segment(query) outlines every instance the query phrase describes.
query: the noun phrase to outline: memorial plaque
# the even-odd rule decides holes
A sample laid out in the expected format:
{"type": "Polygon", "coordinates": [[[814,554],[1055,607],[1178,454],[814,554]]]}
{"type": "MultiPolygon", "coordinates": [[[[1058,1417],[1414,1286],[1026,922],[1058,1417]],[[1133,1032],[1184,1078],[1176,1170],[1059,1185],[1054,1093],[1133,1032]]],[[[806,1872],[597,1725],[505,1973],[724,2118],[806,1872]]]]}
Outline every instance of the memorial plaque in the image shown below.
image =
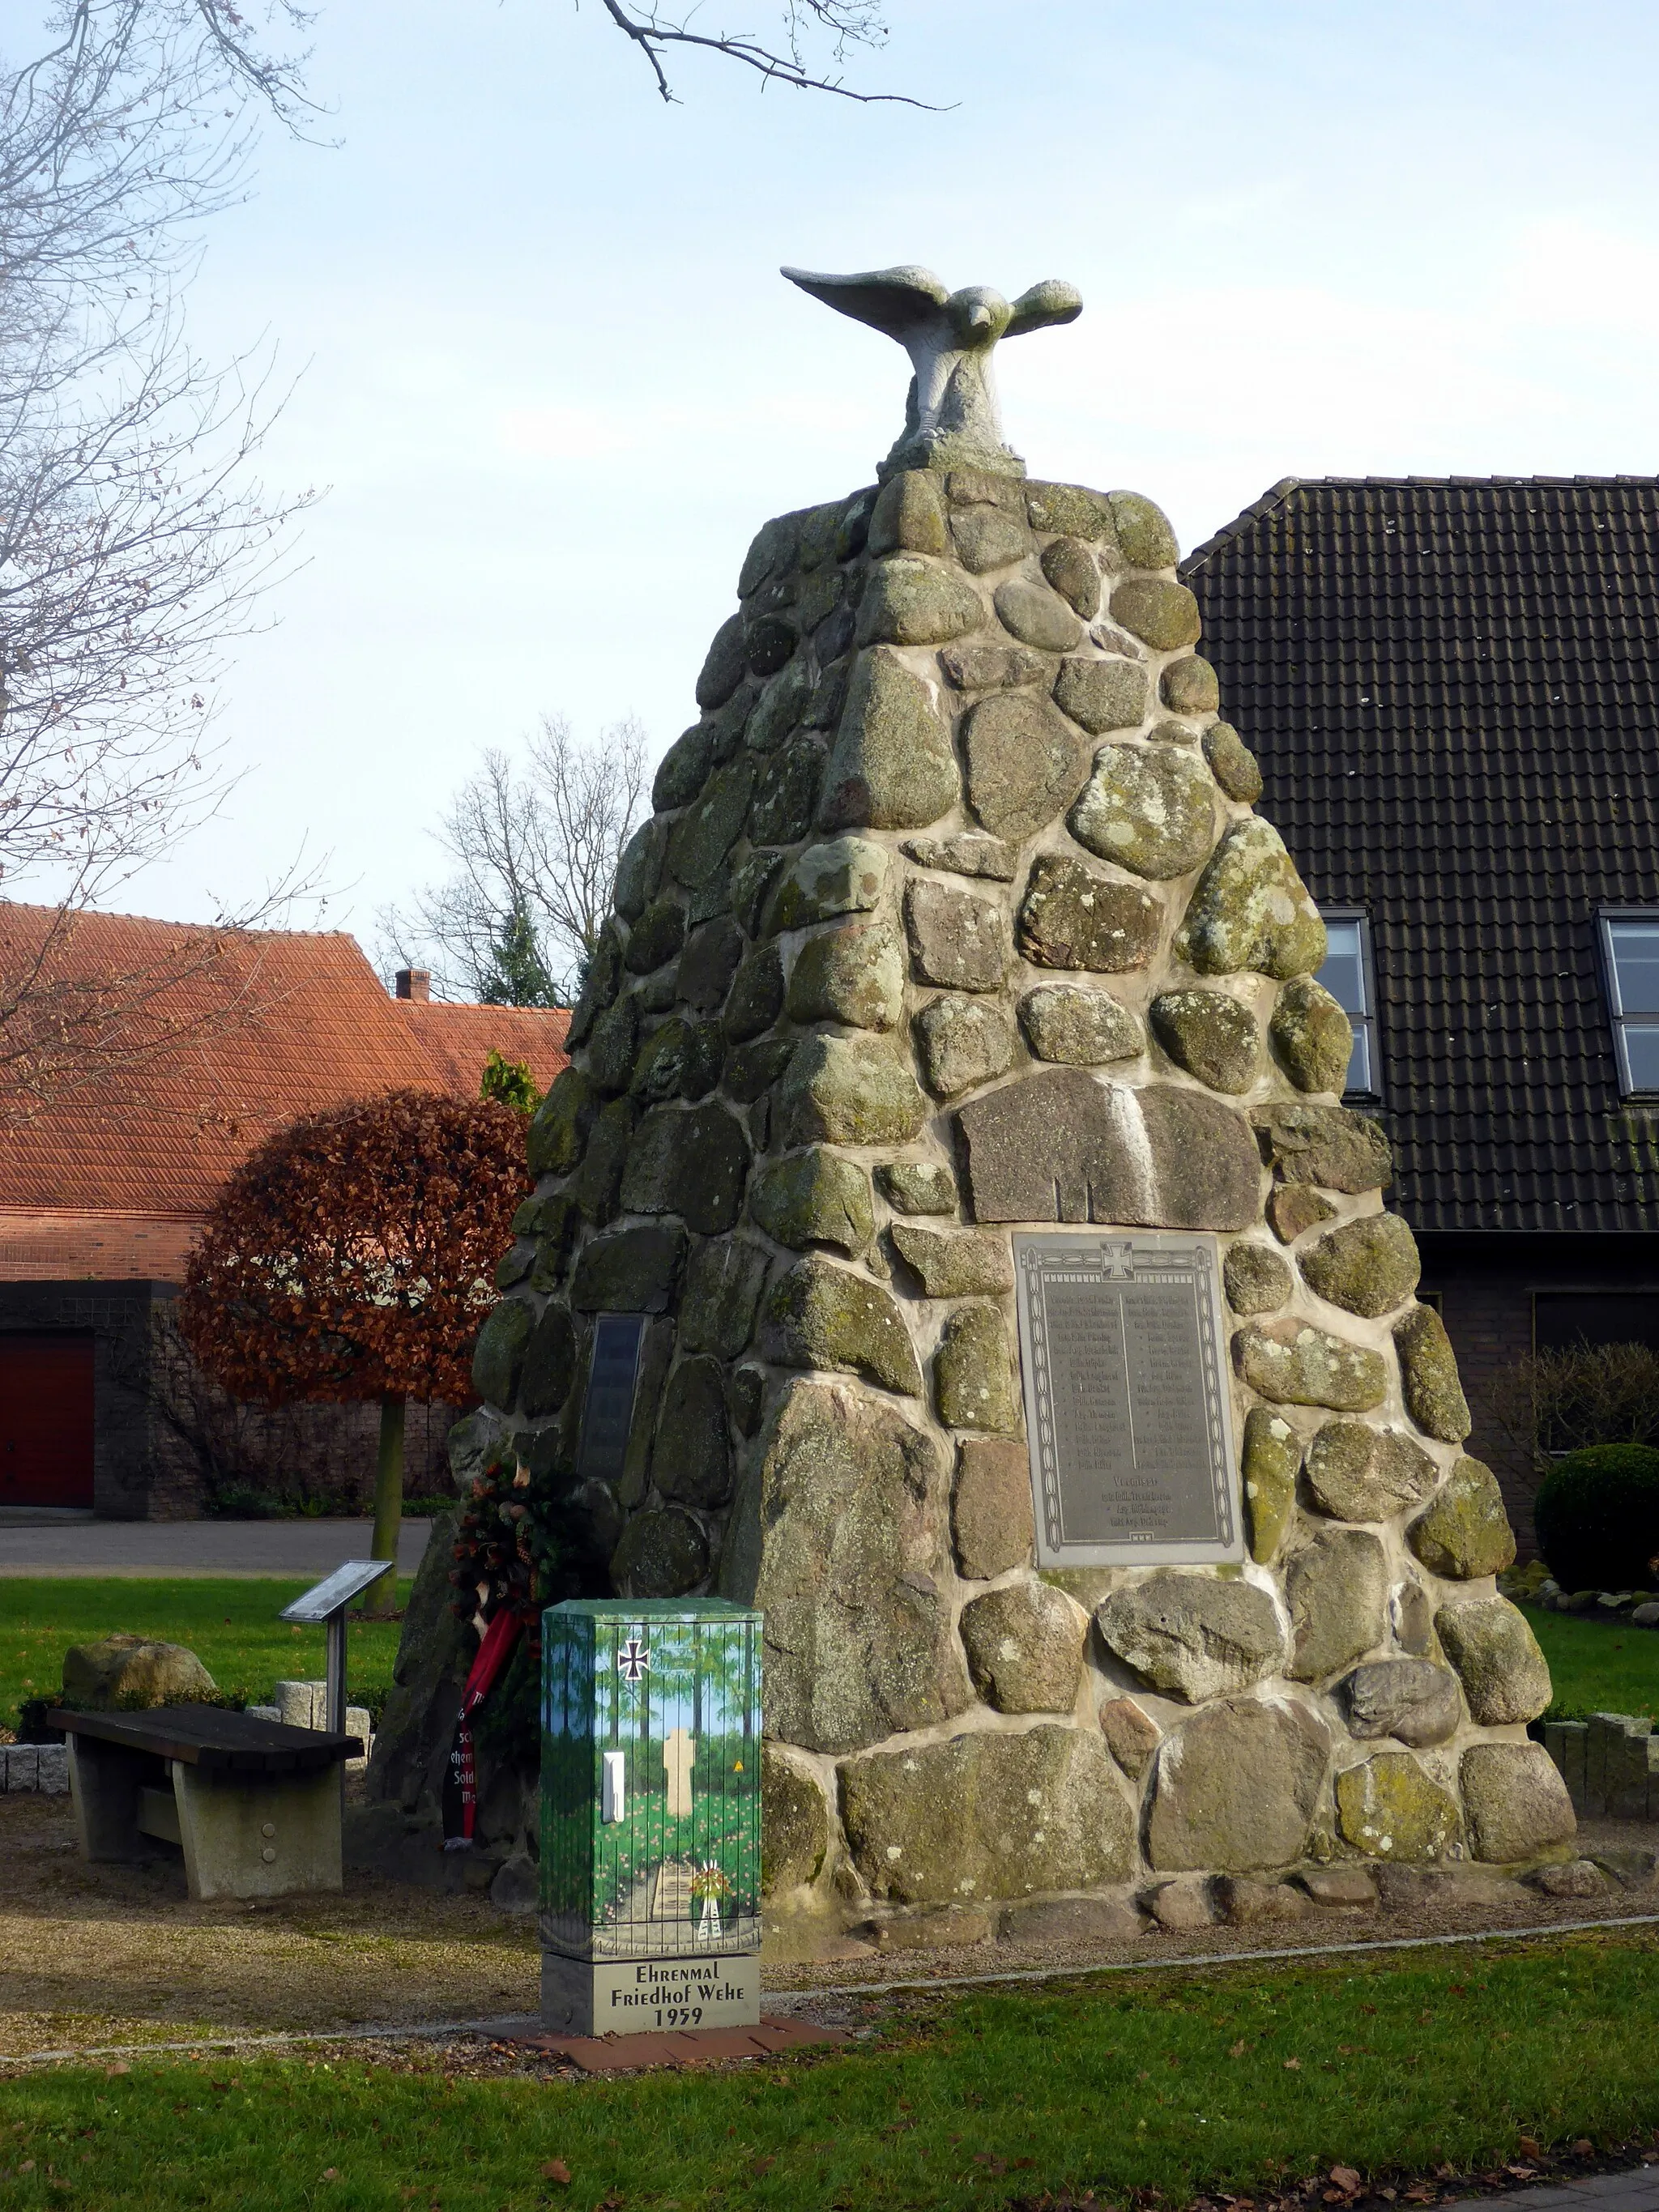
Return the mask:
{"type": "Polygon", "coordinates": [[[1202,1234],[1065,1235],[1018,1233],[1013,1237],[1022,1367],[1030,1455],[1039,1566],[1053,1568],[1236,1560],[1244,1556],[1215,1237],[1202,1234]]]}
{"type": "Polygon", "coordinates": [[[600,1314],[595,1320],[592,1356],[583,1409],[578,1457],[578,1479],[616,1480],[622,1474],[631,1420],[639,1358],[646,1322],[643,1316],[600,1314]]]}

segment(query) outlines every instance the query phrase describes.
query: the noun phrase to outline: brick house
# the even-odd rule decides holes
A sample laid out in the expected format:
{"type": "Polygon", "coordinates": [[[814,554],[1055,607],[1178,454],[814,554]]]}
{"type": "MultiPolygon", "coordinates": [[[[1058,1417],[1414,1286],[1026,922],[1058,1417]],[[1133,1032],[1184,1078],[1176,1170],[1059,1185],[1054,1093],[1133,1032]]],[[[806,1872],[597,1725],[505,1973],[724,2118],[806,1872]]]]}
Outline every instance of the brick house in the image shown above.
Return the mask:
{"type": "Polygon", "coordinates": [[[1425,1294],[1441,1307],[1476,1419],[1472,1447],[1500,1471],[1524,1528],[1529,1487],[1493,1412],[1505,1369],[1536,1346],[1659,1341],[1659,478],[1286,480],[1189,556],[1181,572],[1199,599],[1226,711],[1261,760],[1264,800],[1328,921],[1333,950],[1322,978],[1351,1010],[1358,1031],[1349,1097],[1388,1127],[1398,1164],[1393,1200],[1419,1235],[1425,1294]]]}
{"type": "MultiPolygon", "coordinates": [[[[112,1518],[177,1517],[203,1510],[204,1480],[161,1382],[165,1317],[201,1222],[227,1174],[272,1132],[300,1115],[405,1086],[474,1097],[489,1051],[526,1062],[543,1089],[564,1064],[565,1012],[434,1002],[424,970],[403,971],[390,997],[353,938],[343,933],[251,932],[224,937],[139,917],[87,914],[60,936],[54,909],[0,904],[0,975],[24,973],[46,947],[52,978],[85,1031],[97,1030],[96,1075],[29,1103],[13,1100],[0,1140],[0,1506],[88,1507],[112,1518]]],[[[347,1462],[372,1469],[377,1407],[300,1407],[282,1428],[281,1448],[327,1470],[347,1462]]],[[[440,1463],[447,1409],[410,1410],[410,1489],[440,1463]]]]}

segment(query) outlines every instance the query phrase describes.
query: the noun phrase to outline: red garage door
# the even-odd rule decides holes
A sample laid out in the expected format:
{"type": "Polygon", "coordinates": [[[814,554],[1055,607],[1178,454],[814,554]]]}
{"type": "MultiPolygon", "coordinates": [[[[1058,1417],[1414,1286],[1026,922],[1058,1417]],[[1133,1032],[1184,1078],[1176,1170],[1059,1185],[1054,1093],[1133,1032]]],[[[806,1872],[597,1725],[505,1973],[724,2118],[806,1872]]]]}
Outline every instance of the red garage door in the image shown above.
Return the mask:
{"type": "Polygon", "coordinates": [[[91,1508],[94,1501],[94,1351],[92,1336],[87,1334],[0,1333],[0,1504],[91,1508]]]}

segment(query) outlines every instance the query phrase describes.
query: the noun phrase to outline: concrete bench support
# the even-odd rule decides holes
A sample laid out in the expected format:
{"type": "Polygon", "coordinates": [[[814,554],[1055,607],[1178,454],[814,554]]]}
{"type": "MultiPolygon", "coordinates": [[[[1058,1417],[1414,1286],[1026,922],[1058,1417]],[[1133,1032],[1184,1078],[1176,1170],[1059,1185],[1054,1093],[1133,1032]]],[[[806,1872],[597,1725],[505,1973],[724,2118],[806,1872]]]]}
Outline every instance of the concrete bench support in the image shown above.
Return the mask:
{"type": "Polygon", "coordinates": [[[181,1847],[191,1898],[203,1902],[342,1889],[341,1760],[350,1747],[344,1739],[325,1739],[323,1747],[294,1729],[248,1723],[243,1715],[208,1714],[202,1721],[175,1711],[157,1712],[150,1744],[107,1740],[112,1731],[140,1735],[141,1717],[70,1716],[70,1777],[81,1849],[88,1860],[122,1862],[145,1856],[155,1838],[181,1847]],[[207,1739],[198,1752],[221,1754],[219,1764],[172,1754],[191,1747],[192,1733],[207,1739]]]}

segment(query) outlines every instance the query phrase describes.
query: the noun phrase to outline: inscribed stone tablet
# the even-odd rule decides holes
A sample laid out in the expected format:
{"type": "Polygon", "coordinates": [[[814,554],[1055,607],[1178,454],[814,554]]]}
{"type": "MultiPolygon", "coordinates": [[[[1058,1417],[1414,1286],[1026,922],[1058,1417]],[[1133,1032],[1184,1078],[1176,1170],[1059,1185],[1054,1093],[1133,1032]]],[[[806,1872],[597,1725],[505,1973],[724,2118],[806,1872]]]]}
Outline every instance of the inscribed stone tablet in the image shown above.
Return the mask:
{"type": "Polygon", "coordinates": [[[1214,1237],[1205,1235],[1070,1236],[1017,1233],[1013,1237],[1019,1329],[1040,1568],[1234,1561],[1243,1555],[1214,1237]]]}
{"type": "Polygon", "coordinates": [[[579,1448],[578,1479],[616,1480],[622,1473],[630,1425],[640,1350],[646,1323],[641,1315],[601,1315],[596,1318],[579,1448]]]}

